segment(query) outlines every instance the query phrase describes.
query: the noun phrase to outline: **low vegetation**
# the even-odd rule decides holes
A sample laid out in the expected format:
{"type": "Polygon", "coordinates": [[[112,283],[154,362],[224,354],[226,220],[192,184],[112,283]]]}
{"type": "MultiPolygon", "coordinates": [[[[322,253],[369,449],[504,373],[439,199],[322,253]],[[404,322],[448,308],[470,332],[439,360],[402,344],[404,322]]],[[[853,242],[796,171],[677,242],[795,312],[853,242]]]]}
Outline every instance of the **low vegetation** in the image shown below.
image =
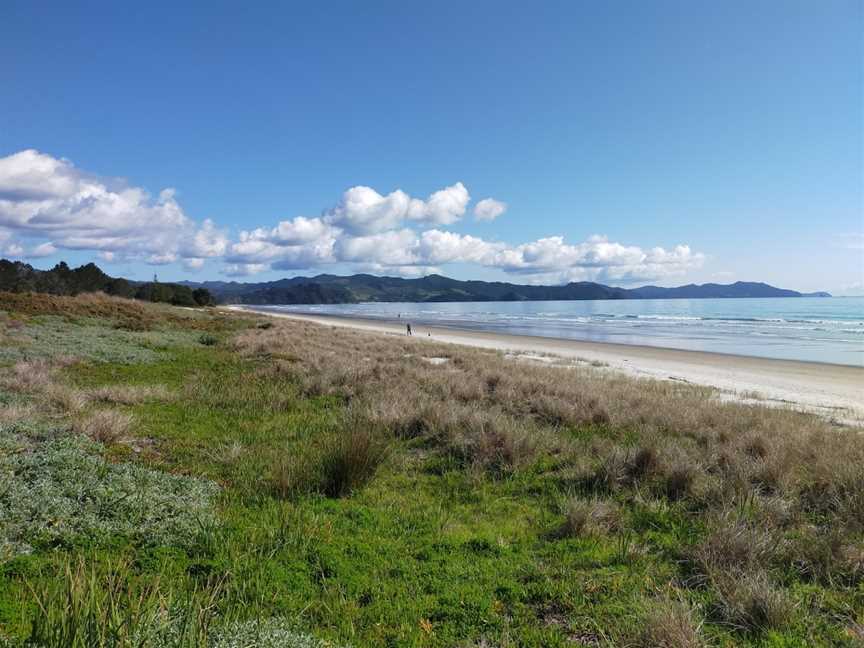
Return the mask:
{"type": "Polygon", "coordinates": [[[96,295],[21,298],[0,296],[0,547],[0,644],[37,646],[604,646],[750,646],[859,645],[864,621],[864,434],[791,410],[722,402],[709,390],[675,382],[638,381],[599,367],[534,365],[492,352],[220,311],[189,311],[96,295]]]}

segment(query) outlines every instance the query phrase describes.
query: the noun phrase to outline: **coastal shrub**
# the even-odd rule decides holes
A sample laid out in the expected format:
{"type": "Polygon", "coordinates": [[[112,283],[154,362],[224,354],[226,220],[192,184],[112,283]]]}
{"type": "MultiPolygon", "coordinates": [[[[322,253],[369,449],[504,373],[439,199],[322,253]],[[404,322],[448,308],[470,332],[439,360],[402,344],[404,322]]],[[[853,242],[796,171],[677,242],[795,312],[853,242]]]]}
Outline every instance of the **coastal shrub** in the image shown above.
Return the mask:
{"type": "Polygon", "coordinates": [[[298,632],[295,627],[286,619],[278,617],[274,618],[232,623],[213,632],[208,648],[287,648],[337,648],[336,644],[318,639],[310,635],[298,632]]]}
{"type": "Polygon", "coordinates": [[[21,546],[48,543],[98,542],[117,535],[142,544],[192,546],[201,531],[216,523],[213,501],[218,489],[212,482],[190,477],[172,475],[133,464],[107,462],[101,455],[101,446],[77,436],[57,435],[36,442],[3,428],[0,432],[0,534],[0,541],[21,546]]]}
{"type": "Polygon", "coordinates": [[[0,346],[0,362],[33,361],[42,358],[56,360],[64,356],[85,360],[123,364],[151,363],[161,358],[164,350],[189,344],[197,337],[194,331],[176,330],[124,330],[115,328],[109,320],[99,319],[78,320],[72,327],[65,318],[55,316],[45,316],[31,319],[11,337],[15,344],[0,346]]]}
{"type": "Polygon", "coordinates": [[[151,330],[172,327],[207,329],[225,322],[219,314],[207,313],[197,310],[172,308],[167,305],[148,303],[98,292],[84,293],[73,296],[65,296],[40,293],[13,293],[0,291],[0,310],[22,315],[37,316],[59,316],[65,318],[88,318],[109,320],[115,328],[137,331],[151,330]]]}
{"type": "Polygon", "coordinates": [[[214,336],[208,333],[204,333],[199,336],[198,340],[199,344],[206,346],[212,346],[218,344],[218,339],[214,336]]]}

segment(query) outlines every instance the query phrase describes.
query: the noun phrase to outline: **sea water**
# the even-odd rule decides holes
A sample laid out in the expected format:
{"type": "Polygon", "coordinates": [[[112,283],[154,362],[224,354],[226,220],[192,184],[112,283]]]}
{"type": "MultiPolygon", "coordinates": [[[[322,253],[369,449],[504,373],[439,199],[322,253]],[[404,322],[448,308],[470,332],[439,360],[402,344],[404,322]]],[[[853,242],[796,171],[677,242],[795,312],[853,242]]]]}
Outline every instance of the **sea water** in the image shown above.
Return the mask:
{"type": "Polygon", "coordinates": [[[415,327],[429,325],[521,335],[641,345],[786,359],[864,366],[864,297],[840,298],[696,299],[420,303],[371,303],[324,305],[300,305],[253,307],[267,310],[409,322],[415,327]]]}

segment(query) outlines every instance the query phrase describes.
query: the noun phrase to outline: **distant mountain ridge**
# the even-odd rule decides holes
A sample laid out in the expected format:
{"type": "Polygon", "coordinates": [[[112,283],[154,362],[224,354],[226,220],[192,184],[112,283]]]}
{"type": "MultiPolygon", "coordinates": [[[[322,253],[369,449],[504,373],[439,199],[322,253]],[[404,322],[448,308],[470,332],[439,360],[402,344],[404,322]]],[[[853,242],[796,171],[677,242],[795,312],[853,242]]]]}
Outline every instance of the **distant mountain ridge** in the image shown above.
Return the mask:
{"type": "Polygon", "coordinates": [[[357,274],[349,276],[323,274],[312,277],[292,277],[269,282],[249,283],[215,281],[197,282],[184,281],[171,283],[133,281],[109,276],[92,262],[71,270],[63,261],[49,270],[38,270],[25,263],[0,259],[0,291],[21,292],[38,292],[65,295],[96,291],[131,298],[192,306],[206,305],[214,302],[232,304],[323,304],[373,302],[431,302],[632,299],[818,297],[831,297],[828,292],[806,293],[778,288],[759,282],[738,282],[726,285],[709,283],[700,285],[692,284],[671,288],[651,286],[629,289],[592,282],[573,282],[563,285],[524,285],[505,282],[463,281],[434,274],[414,279],[357,274]]]}
{"type": "Polygon", "coordinates": [[[738,282],[726,285],[712,283],[699,285],[692,284],[670,288],[651,286],[629,289],[609,286],[593,282],[573,282],[560,286],[524,285],[504,282],[462,281],[434,274],[415,279],[376,276],[367,274],[344,276],[324,274],[318,276],[286,278],[270,282],[250,283],[211,281],[198,283],[180,282],[187,286],[206,288],[222,303],[253,304],[324,304],[369,302],[438,302],[493,301],[583,300],[606,299],[747,298],[795,297],[830,297],[829,293],[823,292],[807,294],[755,282],[738,282]]]}

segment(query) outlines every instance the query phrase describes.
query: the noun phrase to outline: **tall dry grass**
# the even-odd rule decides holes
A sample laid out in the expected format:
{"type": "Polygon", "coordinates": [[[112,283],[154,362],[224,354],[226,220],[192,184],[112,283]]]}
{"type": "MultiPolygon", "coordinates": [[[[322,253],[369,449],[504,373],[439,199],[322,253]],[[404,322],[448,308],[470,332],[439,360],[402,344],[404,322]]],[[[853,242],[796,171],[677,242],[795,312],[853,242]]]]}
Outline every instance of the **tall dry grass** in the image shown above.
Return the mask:
{"type": "Polygon", "coordinates": [[[511,361],[498,353],[419,340],[378,335],[296,321],[278,321],[270,329],[251,329],[237,336],[235,344],[243,355],[270,359],[269,371],[291,378],[308,396],[333,395],[342,398],[356,415],[401,437],[425,437],[440,443],[465,460],[485,462],[496,469],[529,460],[538,453],[565,453],[569,444],[565,435],[550,435],[549,431],[593,428],[600,431],[583,450],[581,479],[607,491],[641,485],[671,499],[694,498],[715,506],[751,494],[792,500],[797,508],[816,514],[829,514],[838,522],[861,529],[864,517],[864,439],[858,431],[838,428],[829,422],[792,410],[722,402],[708,389],[669,381],[641,380],[582,366],[563,369],[511,361]],[[447,357],[445,364],[432,365],[423,358],[447,357]]]}
{"type": "Polygon", "coordinates": [[[663,598],[651,603],[640,630],[631,645],[653,648],[703,648],[708,645],[701,630],[703,624],[696,611],[684,601],[682,596],[676,599],[670,598],[663,598]]]}

